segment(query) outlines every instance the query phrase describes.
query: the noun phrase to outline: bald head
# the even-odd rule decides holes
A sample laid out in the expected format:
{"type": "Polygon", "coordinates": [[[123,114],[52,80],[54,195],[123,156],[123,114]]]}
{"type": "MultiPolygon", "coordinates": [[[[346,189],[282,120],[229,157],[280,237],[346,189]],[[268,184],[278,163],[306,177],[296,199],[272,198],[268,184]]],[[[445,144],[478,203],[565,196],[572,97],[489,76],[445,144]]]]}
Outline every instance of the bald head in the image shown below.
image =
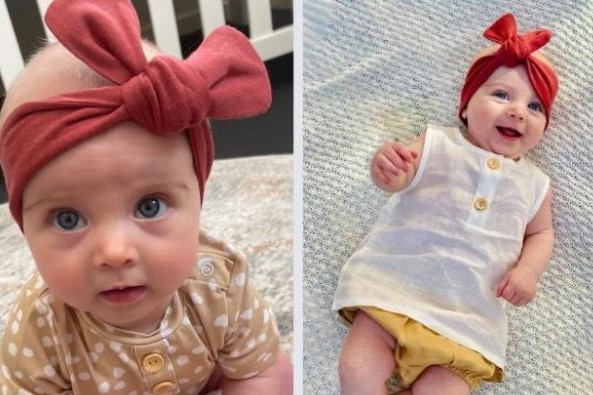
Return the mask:
{"type": "MultiPolygon", "coordinates": [[[[21,104],[28,101],[35,101],[66,93],[112,85],[110,81],[101,76],[77,58],[60,43],[52,43],[46,45],[33,56],[8,89],[6,97],[0,113],[0,130],[11,112],[21,104]]],[[[152,44],[148,42],[143,42],[144,55],[150,60],[161,52],[152,44]]]]}

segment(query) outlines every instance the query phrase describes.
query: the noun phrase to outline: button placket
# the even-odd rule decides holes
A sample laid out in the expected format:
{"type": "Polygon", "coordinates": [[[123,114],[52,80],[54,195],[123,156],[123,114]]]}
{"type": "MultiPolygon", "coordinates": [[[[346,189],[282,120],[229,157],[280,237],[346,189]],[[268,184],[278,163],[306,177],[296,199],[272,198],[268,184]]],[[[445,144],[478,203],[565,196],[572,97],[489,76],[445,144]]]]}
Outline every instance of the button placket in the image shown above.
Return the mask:
{"type": "Polygon", "coordinates": [[[172,362],[169,357],[167,347],[164,341],[157,342],[157,344],[153,343],[149,345],[138,345],[134,347],[134,352],[138,366],[141,371],[148,388],[155,394],[173,394],[179,391],[172,362]]]}
{"type": "Polygon", "coordinates": [[[496,194],[501,177],[501,168],[503,164],[501,158],[493,156],[484,159],[477,187],[472,198],[471,207],[468,219],[468,223],[481,227],[485,225],[494,198],[496,194]]]}

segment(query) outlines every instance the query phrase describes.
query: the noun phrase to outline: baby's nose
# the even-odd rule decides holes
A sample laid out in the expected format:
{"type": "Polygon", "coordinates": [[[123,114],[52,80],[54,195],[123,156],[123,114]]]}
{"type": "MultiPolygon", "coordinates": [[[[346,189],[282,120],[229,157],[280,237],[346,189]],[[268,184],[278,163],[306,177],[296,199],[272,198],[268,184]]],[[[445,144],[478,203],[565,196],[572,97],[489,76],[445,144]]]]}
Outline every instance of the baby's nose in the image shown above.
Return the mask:
{"type": "Polygon", "coordinates": [[[519,106],[515,105],[511,105],[507,111],[507,115],[511,118],[516,119],[522,122],[525,118],[525,114],[524,112],[519,106]]]}
{"type": "Polygon", "coordinates": [[[116,225],[101,230],[97,232],[97,240],[95,256],[95,265],[100,266],[120,267],[126,265],[133,264],[138,261],[139,255],[134,240],[133,232],[120,225],[116,225]]]}

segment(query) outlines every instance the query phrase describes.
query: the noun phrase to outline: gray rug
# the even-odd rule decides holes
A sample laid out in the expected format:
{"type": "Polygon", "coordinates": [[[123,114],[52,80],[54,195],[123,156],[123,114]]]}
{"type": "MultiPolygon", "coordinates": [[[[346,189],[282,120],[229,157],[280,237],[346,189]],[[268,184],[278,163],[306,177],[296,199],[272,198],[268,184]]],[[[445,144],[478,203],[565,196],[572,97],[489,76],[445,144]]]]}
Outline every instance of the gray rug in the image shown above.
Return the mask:
{"type": "MultiPolygon", "coordinates": [[[[293,293],[292,283],[293,231],[292,190],[293,186],[292,155],[273,155],[236,159],[215,160],[212,174],[207,184],[202,215],[202,226],[210,233],[228,242],[246,254],[251,265],[252,279],[276,314],[281,335],[281,348],[292,357],[293,319],[292,315],[293,293]]],[[[20,231],[13,223],[6,204],[0,206],[0,298],[0,333],[3,333],[8,311],[17,291],[34,268],[34,264],[20,231]]]]}

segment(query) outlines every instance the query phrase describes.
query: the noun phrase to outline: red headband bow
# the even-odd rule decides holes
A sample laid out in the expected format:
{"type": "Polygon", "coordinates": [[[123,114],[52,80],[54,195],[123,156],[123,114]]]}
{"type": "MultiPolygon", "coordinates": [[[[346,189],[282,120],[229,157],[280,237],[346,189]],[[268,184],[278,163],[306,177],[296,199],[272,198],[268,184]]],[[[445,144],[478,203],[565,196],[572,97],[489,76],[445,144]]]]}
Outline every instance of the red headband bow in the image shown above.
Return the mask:
{"type": "Polygon", "coordinates": [[[545,45],[551,38],[551,32],[547,30],[537,30],[521,35],[517,35],[517,29],[515,20],[512,14],[505,14],[484,32],[484,37],[501,45],[493,55],[485,56],[475,61],[467,73],[465,83],[461,92],[459,111],[460,118],[469,101],[475,92],[490,76],[495,70],[502,66],[511,68],[522,64],[525,68],[532,86],[544,107],[547,127],[552,106],[558,87],[558,82],[554,70],[542,61],[531,55],[535,51],[545,45]]]}
{"type": "Polygon", "coordinates": [[[147,63],[142,47],[139,21],[130,0],[56,0],[50,5],[45,18],[47,24],[61,43],[78,58],[115,84],[108,87],[84,90],[26,103],[16,108],[6,121],[0,136],[0,158],[8,190],[10,211],[22,230],[22,194],[25,187],[38,170],[54,158],[75,145],[126,120],[133,120],[149,131],[160,135],[188,132],[195,170],[203,197],[205,183],[210,171],[214,154],[212,139],[207,117],[227,119],[257,115],[267,110],[271,101],[271,88],[265,67],[245,35],[229,27],[220,27],[210,34],[185,62],[170,56],[158,56],[147,63]]]}

